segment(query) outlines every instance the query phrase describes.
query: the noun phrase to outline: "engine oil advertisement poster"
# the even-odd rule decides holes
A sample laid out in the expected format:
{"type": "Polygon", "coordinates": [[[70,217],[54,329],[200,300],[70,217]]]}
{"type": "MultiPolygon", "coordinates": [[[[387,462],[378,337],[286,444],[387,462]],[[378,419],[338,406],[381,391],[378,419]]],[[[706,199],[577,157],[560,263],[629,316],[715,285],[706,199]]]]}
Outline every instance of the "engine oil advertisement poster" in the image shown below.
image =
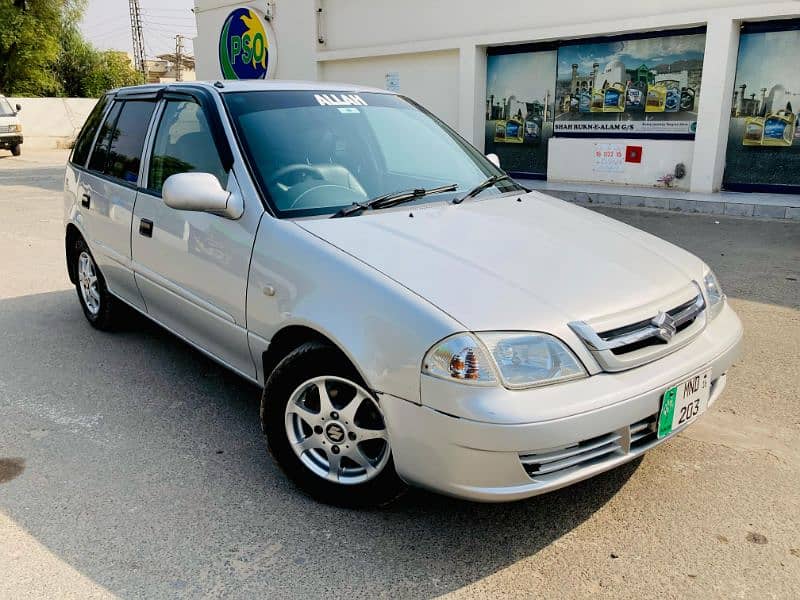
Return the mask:
{"type": "Polygon", "coordinates": [[[705,44],[705,32],[645,37],[621,38],[561,44],[557,52],[556,113],[554,123],[554,135],[646,137],[650,136],[691,138],[695,133],[705,44]]]}
{"type": "Polygon", "coordinates": [[[499,54],[487,53],[487,86],[485,140],[485,152],[498,154],[503,170],[539,176],[546,175],[547,143],[553,132],[554,92],[556,65],[556,50],[520,51],[499,54]]]}
{"type": "Polygon", "coordinates": [[[745,25],[741,34],[733,97],[723,185],[726,189],[792,191],[800,185],[800,70],[794,67],[800,48],[800,21],[745,25]]]}

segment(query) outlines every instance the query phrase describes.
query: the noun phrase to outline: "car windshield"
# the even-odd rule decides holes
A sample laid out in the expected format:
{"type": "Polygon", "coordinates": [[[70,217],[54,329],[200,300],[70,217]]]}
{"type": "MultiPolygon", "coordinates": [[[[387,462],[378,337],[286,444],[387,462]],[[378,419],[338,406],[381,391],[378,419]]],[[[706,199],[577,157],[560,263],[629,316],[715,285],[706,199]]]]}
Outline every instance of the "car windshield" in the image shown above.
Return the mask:
{"type": "Polygon", "coordinates": [[[10,116],[16,114],[10,103],[4,98],[0,98],[0,116],[10,116]]]}
{"type": "MultiPolygon", "coordinates": [[[[403,190],[428,189],[455,184],[457,190],[421,196],[414,204],[451,200],[465,193],[491,176],[503,174],[479,152],[466,143],[435,117],[409,100],[392,94],[300,91],[250,91],[227,93],[224,98],[245,153],[273,211],[279,218],[331,214],[350,205],[403,190]]],[[[481,197],[522,189],[512,181],[502,180],[481,193],[481,197]]]]}

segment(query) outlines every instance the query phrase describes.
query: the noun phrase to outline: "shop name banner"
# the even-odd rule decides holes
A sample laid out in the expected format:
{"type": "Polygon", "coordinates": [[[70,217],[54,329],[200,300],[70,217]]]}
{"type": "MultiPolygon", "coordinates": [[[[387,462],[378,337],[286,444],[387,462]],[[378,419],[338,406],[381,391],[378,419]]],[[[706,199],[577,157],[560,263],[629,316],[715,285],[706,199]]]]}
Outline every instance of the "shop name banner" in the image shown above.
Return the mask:
{"type": "Polygon", "coordinates": [[[637,121],[605,122],[557,120],[554,124],[554,133],[606,134],[611,133],[636,134],[694,134],[696,130],[696,121],[637,121]]]}
{"type": "Polygon", "coordinates": [[[611,133],[649,135],[694,135],[696,127],[697,106],[700,90],[705,42],[705,33],[684,34],[563,44],[557,51],[556,110],[554,134],[602,135],[611,133]]]}

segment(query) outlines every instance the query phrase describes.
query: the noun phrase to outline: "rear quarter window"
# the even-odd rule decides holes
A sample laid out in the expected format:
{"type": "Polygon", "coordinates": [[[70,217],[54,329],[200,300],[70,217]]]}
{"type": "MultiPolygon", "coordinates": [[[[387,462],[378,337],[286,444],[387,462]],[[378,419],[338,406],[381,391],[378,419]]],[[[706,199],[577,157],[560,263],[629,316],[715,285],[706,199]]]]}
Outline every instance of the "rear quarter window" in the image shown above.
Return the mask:
{"type": "Polygon", "coordinates": [[[76,165],[81,167],[85,166],[94,139],[101,122],[104,111],[108,103],[108,96],[102,96],[97,103],[89,115],[77,139],[72,153],[71,162],[76,165]]]}

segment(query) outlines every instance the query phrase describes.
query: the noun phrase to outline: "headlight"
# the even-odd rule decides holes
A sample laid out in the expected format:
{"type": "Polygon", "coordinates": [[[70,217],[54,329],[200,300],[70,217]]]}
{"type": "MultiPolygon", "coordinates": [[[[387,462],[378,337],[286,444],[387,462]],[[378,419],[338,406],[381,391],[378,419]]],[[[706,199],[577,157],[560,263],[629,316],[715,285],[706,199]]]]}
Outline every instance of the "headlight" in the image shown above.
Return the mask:
{"type": "Polygon", "coordinates": [[[725,298],[717,278],[713,271],[709,270],[704,279],[704,283],[708,304],[709,319],[712,319],[718,315],[723,306],[725,298]]]}
{"type": "Polygon", "coordinates": [[[464,333],[447,338],[432,348],[423,360],[423,372],[437,377],[459,381],[463,383],[490,385],[496,384],[498,375],[506,387],[516,389],[554,383],[588,376],[585,370],[574,354],[561,342],[548,334],[528,332],[484,332],[475,335],[464,333]]]}
{"type": "Polygon", "coordinates": [[[14,131],[18,132],[22,132],[22,126],[21,124],[17,124],[13,127],[15,127],[14,131]]]}
{"type": "Polygon", "coordinates": [[[467,333],[453,335],[443,340],[429,350],[423,361],[422,372],[439,378],[456,380],[464,383],[482,385],[494,385],[497,381],[493,368],[485,350],[475,337],[467,333]]]}

